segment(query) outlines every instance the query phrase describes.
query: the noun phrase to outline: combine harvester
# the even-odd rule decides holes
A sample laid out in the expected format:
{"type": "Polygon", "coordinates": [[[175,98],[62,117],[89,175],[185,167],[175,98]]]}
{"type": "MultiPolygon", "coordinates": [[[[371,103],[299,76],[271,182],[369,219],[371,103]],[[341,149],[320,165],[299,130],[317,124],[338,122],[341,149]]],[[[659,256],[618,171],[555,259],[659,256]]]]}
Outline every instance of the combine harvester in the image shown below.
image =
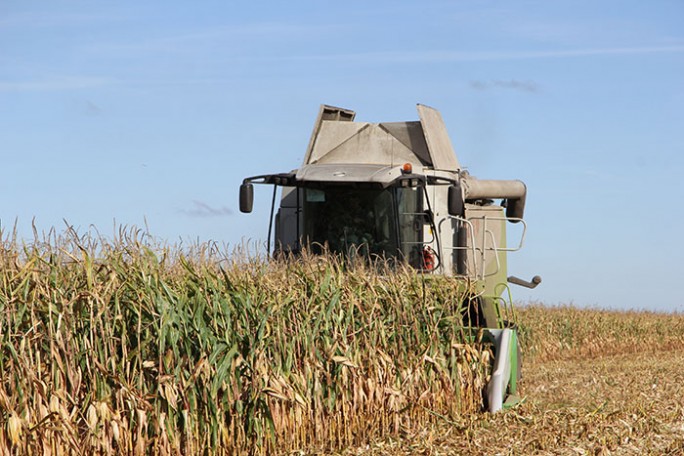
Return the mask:
{"type": "Polygon", "coordinates": [[[420,121],[378,123],[354,122],[355,111],[324,105],[320,109],[302,167],[287,173],[262,175],[246,178],[240,188],[240,211],[246,213],[252,212],[254,193],[253,184],[274,184],[268,247],[269,253],[273,221],[275,221],[275,252],[298,253],[303,246],[317,253],[327,249],[333,253],[356,254],[406,262],[422,273],[461,277],[475,284],[474,293],[464,304],[464,326],[484,329],[494,346],[495,360],[493,373],[487,389],[488,411],[495,412],[516,401],[517,382],[520,378],[520,354],[516,326],[503,315],[511,308],[509,282],[532,289],[542,281],[537,275],[530,282],[507,275],[506,253],[519,250],[523,244],[526,227],[523,217],[527,187],[520,180],[483,180],[475,178],[462,168],[455,154],[440,113],[429,106],[417,105],[420,121]],[[520,224],[518,241],[510,248],[506,241],[506,223],[520,224]],[[283,188],[279,209],[273,218],[278,186],[283,188]]]}

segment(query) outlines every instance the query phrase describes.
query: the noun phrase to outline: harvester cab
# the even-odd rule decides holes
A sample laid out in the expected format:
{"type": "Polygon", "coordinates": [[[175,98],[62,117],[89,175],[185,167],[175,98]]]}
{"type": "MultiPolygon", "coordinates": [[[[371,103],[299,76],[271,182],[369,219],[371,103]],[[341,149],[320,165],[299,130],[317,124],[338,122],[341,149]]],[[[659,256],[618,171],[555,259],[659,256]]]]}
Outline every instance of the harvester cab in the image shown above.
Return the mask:
{"type": "Polygon", "coordinates": [[[419,121],[371,123],[354,121],[355,111],[324,105],[320,109],[302,166],[292,172],[254,176],[244,179],[240,189],[240,211],[247,213],[252,211],[255,184],[274,184],[268,240],[269,253],[273,236],[275,252],[296,254],[304,247],[315,253],[325,251],[347,255],[361,255],[405,262],[423,273],[462,277],[471,280],[476,289],[466,306],[464,320],[470,327],[483,328],[494,345],[495,365],[487,393],[489,410],[495,412],[514,400],[520,373],[519,350],[516,325],[506,316],[512,311],[508,283],[534,288],[542,280],[536,275],[530,282],[507,275],[506,255],[523,247],[526,227],[523,217],[527,187],[520,180],[482,180],[470,175],[459,163],[439,112],[427,106],[417,105],[419,121]],[[506,230],[509,223],[518,225],[517,240],[509,247],[506,230]],[[283,187],[279,207],[275,212],[277,187],[283,187]]]}

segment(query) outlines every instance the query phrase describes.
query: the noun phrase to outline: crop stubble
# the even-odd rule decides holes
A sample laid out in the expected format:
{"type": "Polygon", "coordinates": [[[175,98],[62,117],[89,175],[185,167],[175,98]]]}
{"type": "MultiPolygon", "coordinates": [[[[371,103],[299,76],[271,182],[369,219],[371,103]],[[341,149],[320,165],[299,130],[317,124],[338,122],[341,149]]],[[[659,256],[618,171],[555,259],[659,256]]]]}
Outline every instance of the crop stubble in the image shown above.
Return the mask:
{"type": "Polygon", "coordinates": [[[555,307],[528,305],[519,309],[520,319],[527,330],[526,340],[527,352],[522,389],[525,401],[514,409],[500,414],[476,413],[455,424],[444,422],[427,426],[415,433],[376,441],[365,447],[348,449],[346,454],[393,455],[425,454],[438,455],[643,455],[684,455],[684,317],[676,314],[555,307]]]}

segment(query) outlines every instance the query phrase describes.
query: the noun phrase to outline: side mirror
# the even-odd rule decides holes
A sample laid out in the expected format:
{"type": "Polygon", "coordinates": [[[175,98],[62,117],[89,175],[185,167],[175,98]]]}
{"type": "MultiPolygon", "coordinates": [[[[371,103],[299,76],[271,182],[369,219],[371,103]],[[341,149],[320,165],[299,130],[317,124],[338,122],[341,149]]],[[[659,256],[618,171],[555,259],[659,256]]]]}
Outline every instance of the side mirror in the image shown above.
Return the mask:
{"type": "Polygon", "coordinates": [[[254,195],[253,184],[249,183],[243,183],[240,187],[239,201],[240,211],[244,213],[252,213],[254,195]]]}
{"type": "Polygon", "coordinates": [[[450,215],[455,216],[464,216],[464,202],[462,193],[460,185],[454,184],[448,187],[448,211],[450,215]]]}

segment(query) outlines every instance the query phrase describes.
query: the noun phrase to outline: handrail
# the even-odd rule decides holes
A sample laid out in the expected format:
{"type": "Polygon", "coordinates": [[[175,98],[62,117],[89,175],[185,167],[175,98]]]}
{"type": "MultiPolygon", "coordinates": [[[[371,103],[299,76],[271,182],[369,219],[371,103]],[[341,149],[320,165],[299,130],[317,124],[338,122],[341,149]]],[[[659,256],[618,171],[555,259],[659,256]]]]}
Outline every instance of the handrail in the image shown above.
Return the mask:
{"type": "Polygon", "coordinates": [[[484,267],[485,259],[485,252],[513,252],[521,250],[524,244],[527,228],[527,224],[523,219],[513,217],[489,216],[485,215],[481,216],[471,217],[467,219],[457,216],[448,215],[447,217],[442,218],[438,224],[438,228],[441,233],[442,223],[451,219],[463,222],[469,225],[470,246],[455,246],[445,247],[445,249],[456,250],[470,250],[475,258],[476,253],[480,254],[482,266],[482,271],[477,270],[477,262],[475,262],[476,271],[474,275],[481,279],[495,274],[499,272],[501,268],[499,257],[495,254],[496,262],[496,270],[491,273],[485,273],[484,267]],[[523,229],[517,246],[513,247],[498,247],[496,241],[493,231],[487,229],[487,221],[497,221],[518,222],[522,223],[523,229]],[[472,220],[482,220],[483,225],[482,229],[483,235],[481,245],[475,242],[474,229],[472,220]],[[487,247],[487,235],[491,241],[491,246],[487,247]]]}
{"type": "Polygon", "coordinates": [[[513,302],[510,287],[505,283],[498,283],[494,289],[494,295],[489,297],[500,302],[497,308],[498,324],[503,329],[505,320],[511,321],[515,324],[518,324],[518,319],[513,302]],[[502,296],[505,289],[507,296],[502,296]],[[502,286],[504,290],[498,291],[502,286]]]}
{"type": "MultiPolygon", "coordinates": [[[[499,257],[498,253],[500,251],[496,247],[496,240],[494,234],[492,230],[487,230],[483,231],[490,236],[492,245],[492,251],[498,252],[494,255],[496,262],[496,268],[493,272],[486,274],[483,266],[483,278],[495,275],[501,270],[501,266],[499,257]]],[[[485,261],[484,255],[483,251],[482,259],[483,265],[485,261]]],[[[486,242],[484,242],[484,247],[486,250],[486,242]]]]}
{"type": "Polygon", "coordinates": [[[521,250],[523,246],[526,233],[527,229],[527,225],[525,221],[520,218],[506,217],[501,217],[493,216],[495,217],[485,216],[478,217],[473,217],[470,219],[483,219],[503,221],[507,221],[513,223],[521,222],[523,226],[523,229],[518,246],[509,248],[496,248],[493,250],[500,251],[513,252],[521,250]]]}
{"type": "MultiPolygon", "coordinates": [[[[470,247],[466,246],[452,246],[447,249],[454,250],[472,250],[473,257],[475,256],[476,252],[482,250],[476,246],[473,224],[468,220],[462,217],[450,215],[446,217],[441,219],[437,226],[437,230],[440,234],[442,230],[442,224],[447,220],[454,219],[461,222],[468,224],[470,228],[467,233],[470,235],[470,247]]],[[[477,270],[475,272],[475,277],[480,277],[477,270]]],[[[477,269],[477,263],[475,263],[475,268],[477,269]]]]}

